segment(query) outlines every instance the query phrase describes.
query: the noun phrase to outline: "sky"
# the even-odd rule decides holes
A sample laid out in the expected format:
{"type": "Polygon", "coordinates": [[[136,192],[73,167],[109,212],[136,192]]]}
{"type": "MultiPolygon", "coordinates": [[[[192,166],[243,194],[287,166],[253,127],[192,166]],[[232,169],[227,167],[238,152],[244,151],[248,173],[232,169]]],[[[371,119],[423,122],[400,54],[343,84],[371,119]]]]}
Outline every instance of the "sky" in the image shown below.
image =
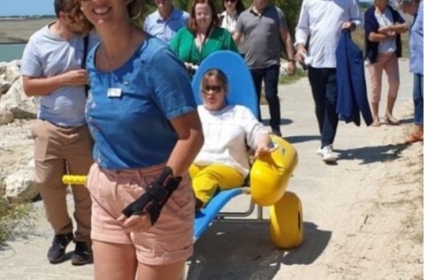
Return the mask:
{"type": "Polygon", "coordinates": [[[53,0],[2,0],[2,3],[0,5],[0,16],[23,15],[54,15],[53,0]]]}
{"type": "MultiPolygon", "coordinates": [[[[53,6],[53,0],[2,0],[2,2],[6,2],[8,4],[0,4],[0,16],[23,15],[54,15],[53,6]]],[[[360,0],[360,2],[371,2],[374,0],[360,0]]]]}
{"type": "MultiPolygon", "coordinates": [[[[0,16],[23,15],[54,15],[53,6],[53,0],[1,0],[8,4],[0,4],[0,16]]],[[[370,2],[374,0],[360,0],[360,2],[370,2]]]]}

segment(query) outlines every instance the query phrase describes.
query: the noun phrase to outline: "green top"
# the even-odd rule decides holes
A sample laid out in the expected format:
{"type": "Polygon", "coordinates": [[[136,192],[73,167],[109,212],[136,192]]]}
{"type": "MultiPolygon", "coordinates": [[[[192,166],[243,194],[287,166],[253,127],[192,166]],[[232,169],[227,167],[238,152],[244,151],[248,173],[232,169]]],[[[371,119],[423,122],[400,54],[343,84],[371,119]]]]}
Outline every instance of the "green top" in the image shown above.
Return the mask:
{"type": "Polygon", "coordinates": [[[204,59],[209,55],[214,52],[220,50],[230,50],[239,53],[236,45],[229,31],[223,28],[219,27],[213,27],[213,28],[202,48],[200,52],[195,43],[195,39],[194,34],[190,30],[185,27],[183,27],[176,33],[170,42],[170,46],[172,49],[183,62],[192,63],[197,65],[204,59]]]}

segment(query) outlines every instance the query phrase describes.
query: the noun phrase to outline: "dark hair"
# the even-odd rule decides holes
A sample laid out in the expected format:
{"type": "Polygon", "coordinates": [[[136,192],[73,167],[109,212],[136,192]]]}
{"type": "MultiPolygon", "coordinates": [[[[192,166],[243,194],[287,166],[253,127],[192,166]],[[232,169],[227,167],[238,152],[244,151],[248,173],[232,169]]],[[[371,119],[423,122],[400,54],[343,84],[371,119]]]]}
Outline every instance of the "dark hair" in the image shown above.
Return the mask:
{"type": "MultiPolygon", "coordinates": [[[[243,0],[235,0],[236,2],[235,11],[236,9],[237,15],[240,15],[245,9],[245,7],[242,1],[243,0]]],[[[222,0],[221,3],[222,12],[225,11],[225,4],[226,0],[222,0]]]]}
{"type": "Polygon", "coordinates": [[[212,68],[208,70],[207,70],[204,74],[201,81],[201,91],[203,89],[207,79],[211,77],[215,77],[215,78],[221,85],[225,93],[228,93],[228,80],[226,74],[222,71],[216,68],[212,68]]]}
{"type": "Polygon", "coordinates": [[[418,4],[420,3],[420,0],[396,0],[396,5],[399,6],[404,4],[405,5],[409,5],[413,3],[414,2],[418,4]]]}
{"type": "Polygon", "coordinates": [[[61,11],[67,17],[69,21],[68,23],[70,30],[77,34],[85,35],[89,33],[93,29],[93,25],[86,19],[83,13],[80,8],[81,0],[55,0],[54,2],[55,10],[57,18],[59,18],[61,11]]]}
{"type": "Polygon", "coordinates": [[[217,27],[215,26],[220,26],[220,20],[218,15],[217,10],[212,0],[195,0],[192,5],[191,8],[189,21],[188,25],[188,29],[194,34],[197,30],[197,25],[196,21],[195,8],[197,4],[206,4],[210,7],[212,15],[212,21],[211,25],[217,27]]]}
{"type": "Polygon", "coordinates": [[[73,1],[63,0],[54,0],[54,9],[56,17],[59,18],[60,14],[60,12],[65,12],[67,7],[68,2],[72,2],[73,1]]]}

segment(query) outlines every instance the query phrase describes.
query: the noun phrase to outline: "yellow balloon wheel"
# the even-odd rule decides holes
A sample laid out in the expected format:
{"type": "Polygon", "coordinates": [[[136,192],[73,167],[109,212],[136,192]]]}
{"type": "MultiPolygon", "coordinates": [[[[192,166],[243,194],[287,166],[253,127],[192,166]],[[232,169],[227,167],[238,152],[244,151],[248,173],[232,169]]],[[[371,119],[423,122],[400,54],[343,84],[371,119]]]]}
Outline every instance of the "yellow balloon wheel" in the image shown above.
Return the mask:
{"type": "Polygon", "coordinates": [[[287,191],[279,201],[270,208],[270,228],[271,240],[276,247],[286,249],[294,248],[300,245],[303,240],[303,217],[301,201],[296,194],[287,191]]]}

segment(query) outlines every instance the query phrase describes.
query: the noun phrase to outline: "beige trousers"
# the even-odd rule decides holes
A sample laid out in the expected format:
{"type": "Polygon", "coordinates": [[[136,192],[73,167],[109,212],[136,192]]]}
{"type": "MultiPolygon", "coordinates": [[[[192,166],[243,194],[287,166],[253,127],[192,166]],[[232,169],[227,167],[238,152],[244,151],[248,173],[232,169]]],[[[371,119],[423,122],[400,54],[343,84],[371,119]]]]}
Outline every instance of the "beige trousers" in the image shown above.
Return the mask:
{"type": "MultiPolygon", "coordinates": [[[[66,200],[67,186],[62,183],[62,176],[67,173],[72,174],[87,175],[93,162],[92,155],[93,142],[87,126],[83,126],[75,128],[66,128],[56,126],[47,121],[37,119],[31,130],[34,141],[35,183],[42,198],[45,208],[47,218],[56,234],[65,234],[73,232],[73,223],[68,213],[66,200]]],[[[76,241],[90,242],[91,220],[91,200],[89,192],[84,186],[72,186],[72,192],[74,203],[74,211],[73,215],[77,225],[75,235],[76,241]]]]}

